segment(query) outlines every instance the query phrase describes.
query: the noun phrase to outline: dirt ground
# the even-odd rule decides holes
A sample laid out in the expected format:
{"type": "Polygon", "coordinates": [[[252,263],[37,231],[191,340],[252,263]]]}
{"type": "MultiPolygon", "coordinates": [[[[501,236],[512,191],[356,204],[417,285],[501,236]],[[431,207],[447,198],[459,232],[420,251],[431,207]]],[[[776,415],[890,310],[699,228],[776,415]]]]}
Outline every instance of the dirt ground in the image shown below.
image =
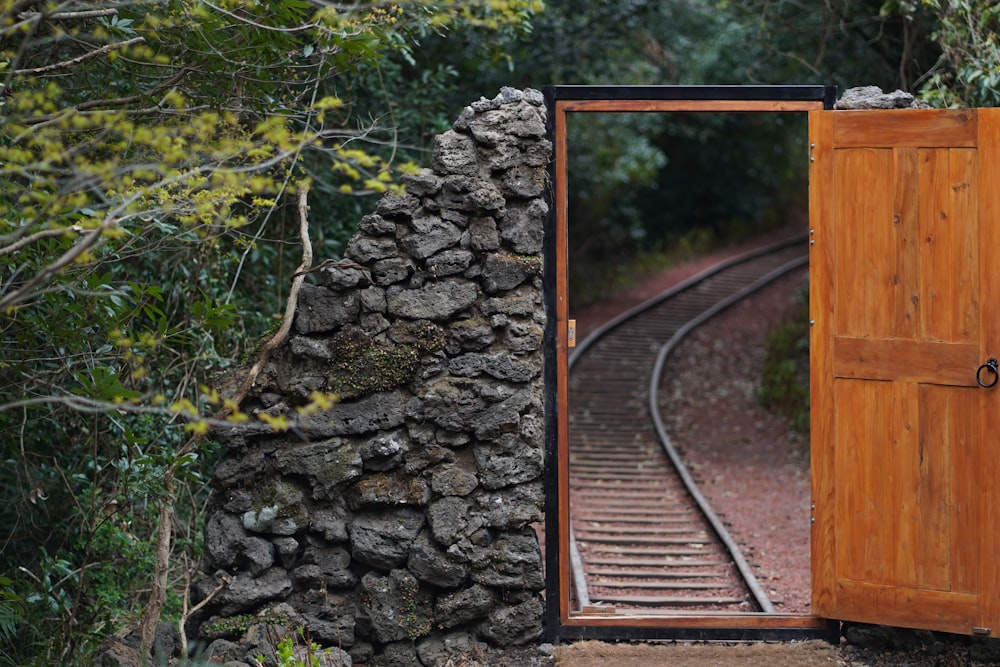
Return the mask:
{"type": "Polygon", "coordinates": [[[827,667],[981,667],[1000,664],[1000,648],[995,640],[980,640],[956,636],[865,627],[860,627],[854,640],[859,644],[843,643],[837,646],[821,641],[758,643],[680,643],[616,644],[588,641],[556,647],[554,651],[554,667],[827,667]]]}
{"type": "Polygon", "coordinates": [[[681,642],[613,643],[591,641],[582,641],[558,646],[524,647],[471,652],[455,656],[443,667],[985,667],[1000,664],[1000,644],[995,640],[867,626],[850,626],[844,631],[852,640],[835,646],[824,641],[735,643],[681,642]]]}
{"type": "Polygon", "coordinates": [[[792,644],[683,644],[675,645],[635,644],[612,644],[590,641],[586,641],[564,647],[558,647],[555,652],[555,666],[561,667],[659,667],[667,665],[679,667],[739,666],[796,667],[830,667],[838,664],[838,654],[834,647],[822,641],[811,641],[792,644]]]}

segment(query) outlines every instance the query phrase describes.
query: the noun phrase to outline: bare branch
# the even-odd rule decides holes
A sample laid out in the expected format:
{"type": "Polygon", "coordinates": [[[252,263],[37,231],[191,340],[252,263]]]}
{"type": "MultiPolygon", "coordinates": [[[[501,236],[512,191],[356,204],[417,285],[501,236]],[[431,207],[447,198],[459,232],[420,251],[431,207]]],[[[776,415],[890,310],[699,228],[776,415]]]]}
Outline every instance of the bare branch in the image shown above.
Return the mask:
{"type": "Polygon", "coordinates": [[[166,599],[167,579],[169,568],[173,515],[172,504],[172,474],[164,481],[168,496],[160,500],[159,523],[157,529],[157,540],[155,554],[154,579],[150,596],[143,613],[140,625],[140,655],[148,656],[152,650],[156,635],[156,631],[166,599]]]}
{"type": "MultiPolygon", "coordinates": [[[[203,418],[186,414],[179,415],[167,407],[156,407],[129,402],[120,403],[71,394],[52,394],[0,404],[0,413],[16,409],[23,409],[43,405],[62,405],[79,413],[107,415],[114,413],[120,413],[154,415],[176,419],[180,417],[185,423],[202,422],[211,429],[223,430],[238,427],[243,431],[254,434],[273,433],[275,428],[263,422],[239,423],[225,419],[228,411],[220,411],[219,416],[210,418],[203,418]]],[[[182,455],[187,452],[201,439],[198,435],[177,452],[182,455]]],[[[304,423],[296,422],[291,424],[290,428],[301,429],[305,427],[304,423]]]]}
{"type": "MultiPolygon", "coordinates": [[[[313,251],[308,228],[308,205],[307,200],[309,188],[307,184],[303,184],[298,194],[298,211],[300,219],[300,236],[303,248],[301,262],[293,278],[282,322],[278,330],[262,347],[257,360],[249,371],[244,381],[231,398],[237,406],[247,395],[275,349],[283,343],[291,329],[296,309],[299,291],[313,260],[313,251]]],[[[225,416],[227,408],[213,416],[217,419],[225,416]]]]}
{"type": "Polygon", "coordinates": [[[112,8],[108,9],[103,9],[57,12],[47,14],[31,12],[22,14],[22,17],[29,20],[37,17],[48,20],[73,20],[114,16],[118,15],[117,9],[112,8]]]}
{"type": "MultiPolygon", "coordinates": [[[[230,580],[227,576],[222,575],[215,589],[196,605],[188,609],[188,601],[190,590],[190,568],[186,568],[185,577],[185,588],[182,597],[182,611],[180,617],[177,622],[178,633],[180,638],[181,654],[182,658],[188,658],[188,645],[187,636],[185,630],[185,625],[188,619],[204,607],[223,590],[230,580]]],[[[186,565],[187,557],[185,553],[184,558],[186,565]]]]}
{"type": "Polygon", "coordinates": [[[39,74],[74,66],[91,59],[134,44],[145,42],[145,38],[140,36],[121,42],[106,45],[100,48],[81,55],[72,59],[36,68],[14,70],[14,74],[21,75],[39,74]]]}
{"type": "Polygon", "coordinates": [[[253,21],[248,18],[226,10],[206,0],[202,0],[204,4],[221,13],[235,20],[262,30],[292,34],[307,31],[317,27],[315,23],[310,23],[292,27],[280,27],[270,26],[253,21]]]}
{"type": "Polygon", "coordinates": [[[778,56],[793,60],[799,63],[808,69],[815,75],[820,75],[820,71],[815,64],[809,62],[803,57],[793,52],[779,50],[767,43],[762,41],[762,44],[764,48],[778,56]]]}
{"type": "Polygon", "coordinates": [[[90,230],[75,244],[53,263],[43,269],[19,288],[0,299],[0,311],[3,311],[30,298],[36,287],[48,278],[71,264],[85,252],[97,244],[102,237],[103,233],[117,224],[118,220],[113,217],[109,217],[99,226],[90,230]]]}
{"type": "MultiPolygon", "coordinates": [[[[263,234],[266,224],[275,210],[273,205],[267,212],[258,230],[253,238],[252,243],[248,244],[242,255],[226,298],[226,303],[231,300],[243,270],[246,261],[252,248],[263,234]]],[[[319,91],[319,86],[321,77],[317,76],[313,88],[310,101],[310,108],[314,106],[318,97],[319,91]]],[[[286,175],[279,190],[279,196],[283,196],[287,188],[291,178],[290,170],[286,175]]],[[[297,163],[302,150],[302,145],[296,149],[295,158],[295,162],[297,163]]],[[[312,124],[312,114],[310,113],[307,118],[306,128],[311,128],[312,124]]],[[[322,137],[321,133],[316,136],[322,137]]]]}
{"type": "Polygon", "coordinates": [[[79,228],[73,228],[63,229],[55,228],[51,229],[42,230],[19,240],[5,247],[0,247],[0,257],[8,255],[19,250],[24,247],[42,239],[56,237],[65,235],[68,231],[83,231],[79,228]]]}

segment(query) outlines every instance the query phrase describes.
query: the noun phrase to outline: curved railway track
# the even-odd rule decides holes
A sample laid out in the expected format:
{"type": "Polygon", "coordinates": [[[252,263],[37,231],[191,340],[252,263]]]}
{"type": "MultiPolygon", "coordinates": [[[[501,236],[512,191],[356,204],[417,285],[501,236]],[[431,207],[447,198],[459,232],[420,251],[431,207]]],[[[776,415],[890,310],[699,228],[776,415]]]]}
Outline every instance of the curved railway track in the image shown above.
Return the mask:
{"type": "Polygon", "coordinates": [[[681,611],[774,612],[774,608],[738,548],[697,487],[669,439],[657,407],[664,363],[674,346],[691,330],[733,303],[808,262],[806,237],[796,237],[725,261],[607,323],[584,339],[570,357],[569,423],[570,544],[575,600],[580,609],[634,608],[681,611]]]}

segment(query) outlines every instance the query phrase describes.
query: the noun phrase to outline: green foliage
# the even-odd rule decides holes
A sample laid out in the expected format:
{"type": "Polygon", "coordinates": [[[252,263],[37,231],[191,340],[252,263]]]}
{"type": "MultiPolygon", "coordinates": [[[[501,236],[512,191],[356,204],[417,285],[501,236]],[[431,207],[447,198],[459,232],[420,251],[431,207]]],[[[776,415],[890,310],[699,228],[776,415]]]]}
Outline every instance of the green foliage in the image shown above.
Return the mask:
{"type": "Polygon", "coordinates": [[[586,266],[582,273],[570,276],[574,302],[579,306],[617,282],[614,273],[656,256],[669,257],[684,238],[689,245],[694,238],[704,250],[772,229],[802,215],[806,204],[805,117],[773,114],[578,114],[569,118],[570,253],[575,262],[586,266]]]}
{"type": "MultiPolygon", "coordinates": [[[[361,210],[378,194],[395,188],[397,174],[414,169],[396,148],[396,130],[372,123],[390,107],[385,95],[360,86],[378,78],[386,89],[424,93],[401,63],[416,63],[426,42],[443,49],[448,36],[470,34],[464,53],[500,52],[487,36],[523,34],[540,5],[536,0],[355,3],[339,6],[317,0],[177,0],[154,2],[0,1],[0,400],[0,518],[5,526],[0,571],[11,579],[0,602],[0,637],[8,631],[15,608],[20,641],[6,658],[17,664],[86,664],[95,645],[109,633],[149,627],[161,611],[150,586],[154,566],[172,553],[165,613],[175,619],[182,612],[178,597],[197,560],[206,473],[215,458],[205,415],[224,410],[230,421],[249,419],[209,386],[216,371],[232,367],[283,310],[290,277],[300,260],[298,192],[309,187],[312,195],[308,233],[320,258],[337,257],[361,210]]],[[[447,90],[457,70],[443,63],[424,78],[428,100],[447,90]]],[[[329,405],[331,397],[317,395],[303,413],[329,405]]],[[[416,127],[414,144],[441,124],[416,127]]]]}
{"type": "Polygon", "coordinates": [[[939,51],[929,36],[935,24],[931,15],[911,13],[905,9],[918,3],[913,0],[840,0],[836,2],[804,3],[787,1],[749,0],[738,2],[724,0],[721,4],[745,29],[750,42],[747,49],[754,56],[744,61],[742,68],[748,80],[761,83],[820,83],[837,85],[841,89],[864,85],[877,85],[887,90],[901,89],[910,91],[939,57],[939,51]]]}
{"type": "Polygon", "coordinates": [[[720,5],[745,27],[754,29],[753,47],[756,56],[747,60],[744,68],[751,80],[770,83],[799,83],[811,81],[836,84],[842,88],[875,84],[887,90],[900,89],[918,93],[934,106],[996,106],[1000,97],[1000,7],[992,0],[856,0],[810,5],[794,2],[771,2],[767,0],[725,1],[720,5]]]}
{"type": "Polygon", "coordinates": [[[12,645],[19,625],[24,621],[24,601],[11,590],[13,581],[5,577],[0,577],[0,665],[17,665],[6,647],[12,645]]]}
{"type": "Polygon", "coordinates": [[[286,636],[279,641],[275,647],[275,655],[278,667],[311,667],[321,664],[325,657],[327,663],[330,663],[329,651],[325,651],[317,644],[309,640],[308,634],[301,626],[297,631],[302,643],[300,647],[294,635],[286,636]]]}
{"type": "Polygon", "coordinates": [[[921,97],[936,106],[949,107],[994,107],[1000,105],[1000,20],[1000,5],[989,0],[922,0],[920,8],[910,7],[909,16],[929,11],[936,16],[939,25],[932,36],[942,50],[941,59],[921,88],[921,97]]]}
{"type": "MultiPolygon", "coordinates": [[[[714,114],[586,114],[571,114],[568,127],[571,300],[578,307],[631,281],[628,274],[658,258],[668,259],[682,239],[697,239],[698,244],[723,244],[801,215],[806,195],[805,118],[714,114]]],[[[758,69],[758,61],[765,60],[771,37],[743,6],[721,7],[716,3],[641,1],[613,4],[597,0],[553,0],[535,21],[532,40],[515,45],[514,73],[531,84],[718,84],[807,82],[793,79],[784,59],[758,69]]]]}
{"type": "Polygon", "coordinates": [[[795,294],[792,308],[780,326],[769,334],[766,359],[759,399],[763,406],[774,411],[787,419],[792,429],[800,433],[809,433],[809,330],[808,285],[804,285],[795,294]]]}

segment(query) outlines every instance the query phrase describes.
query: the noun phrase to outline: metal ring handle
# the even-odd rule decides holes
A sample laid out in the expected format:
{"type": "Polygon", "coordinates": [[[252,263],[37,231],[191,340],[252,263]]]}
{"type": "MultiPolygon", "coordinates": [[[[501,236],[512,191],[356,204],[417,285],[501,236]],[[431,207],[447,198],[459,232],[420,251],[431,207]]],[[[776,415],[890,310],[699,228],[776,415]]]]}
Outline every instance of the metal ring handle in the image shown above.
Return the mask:
{"type": "Polygon", "coordinates": [[[977,372],[976,376],[978,384],[985,388],[990,388],[996,385],[1000,376],[1000,362],[995,358],[989,358],[986,363],[980,366],[977,372]],[[992,373],[992,381],[988,382],[988,383],[983,380],[982,376],[984,369],[992,373]]]}

